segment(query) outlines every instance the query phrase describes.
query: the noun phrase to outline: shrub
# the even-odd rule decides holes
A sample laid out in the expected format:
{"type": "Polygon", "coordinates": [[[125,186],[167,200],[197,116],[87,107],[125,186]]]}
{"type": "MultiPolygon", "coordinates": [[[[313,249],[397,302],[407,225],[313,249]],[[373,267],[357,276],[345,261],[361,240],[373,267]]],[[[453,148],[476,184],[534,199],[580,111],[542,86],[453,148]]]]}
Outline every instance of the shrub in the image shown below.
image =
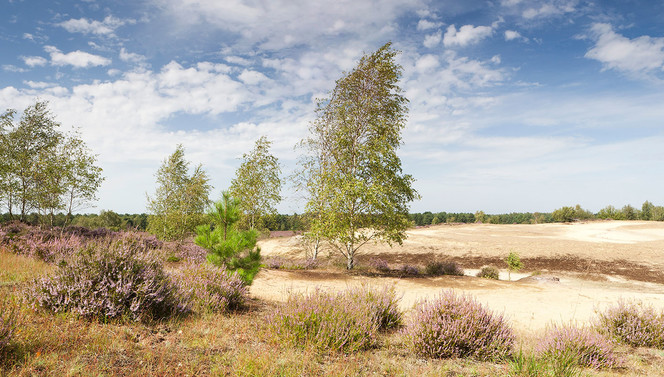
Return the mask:
{"type": "Polygon", "coordinates": [[[518,271],[524,267],[523,263],[521,261],[519,256],[516,252],[512,251],[511,251],[505,261],[507,263],[508,267],[508,278],[511,282],[511,272],[514,271],[518,271]]]}
{"type": "Polygon", "coordinates": [[[403,275],[416,276],[420,274],[420,270],[417,266],[409,265],[402,265],[399,271],[403,275]]]}
{"type": "Polygon", "coordinates": [[[426,274],[431,276],[452,275],[459,276],[463,276],[464,272],[462,268],[455,262],[444,262],[434,261],[426,264],[425,269],[426,274]]]}
{"type": "Polygon", "coordinates": [[[391,270],[388,263],[384,260],[379,258],[375,258],[370,261],[370,266],[379,272],[384,272],[382,273],[388,272],[391,270]]]}
{"type": "Polygon", "coordinates": [[[376,337],[379,330],[400,325],[402,315],[397,308],[398,301],[392,288],[378,291],[367,288],[357,288],[334,294],[318,290],[308,294],[292,294],[284,305],[273,312],[269,318],[270,326],[281,340],[296,346],[311,347],[320,351],[326,350],[344,352],[353,352],[373,347],[376,343],[376,337]]]}
{"type": "Polygon", "coordinates": [[[417,306],[406,331],[406,336],[415,353],[422,356],[434,358],[467,357],[473,357],[480,360],[496,360],[505,358],[511,354],[515,338],[511,329],[507,324],[502,315],[496,315],[486,309],[471,297],[464,295],[458,295],[451,290],[443,292],[436,300],[422,302],[417,306]]]}
{"type": "Polygon", "coordinates": [[[481,268],[481,270],[477,273],[477,277],[490,279],[499,280],[499,272],[497,268],[490,266],[486,266],[481,268]]]}
{"type": "Polygon", "coordinates": [[[537,346],[538,353],[544,358],[558,362],[573,358],[573,362],[578,365],[596,369],[617,367],[619,363],[611,340],[599,333],[588,328],[581,328],[570,325],[564,325],[550,327],[543,339],[542,338],[537,346]]]}
{"type": "Polygon", "coordinates": [[[173,274],[174,279],[189,301],[194,310],[202,312],[222,312],[233,310],[241,309],[245,304],[248,299],[248,291],[244,282],[236,273],[232,273],[223,267],[218,267],[208,264],[187,264],[181,268],[178,272],[173,274]]]}
{"type": "Polygon", "coordinates": [[[627,302],[620,300],[617,304],[606,309],[604,312],[598,313],[598,330],[612,337],[618,341],[633,346],[639,346],[659,348],[664,348],[664,313],[658,312],[651,306],[647,306],[642,303],[627,302]]]}
{"type": "Polygon", "coordinates": [[[188,311],[177,288],[164,271],[160,262],[146,250],[145,245],[133,240],[122,240],[114,241],[106,239],[90,244],[77,255],[61,265],[54,275],[35,281],[29,293],[34,302],[34,306],[57,312],[70,312],[86,317],[103,321],[116,318],[124,318],[135,321],[142,320],[157,319],[188,311]]]}
{"type": "Polygon", "coordinates": [[[0,353],[2,352],[12,339],[17,326],[17,310],[15,306],[8,304],[5,299],[5,302],[0,302],[0,353]]]}
{"type": "Polygon", "coordinates": [[[283,258],[279,257],[272,257],[268,259],[265,262],[266,267],[270,268],[271,269],[281,269],[285,265],[285,261],[283,258]]]}

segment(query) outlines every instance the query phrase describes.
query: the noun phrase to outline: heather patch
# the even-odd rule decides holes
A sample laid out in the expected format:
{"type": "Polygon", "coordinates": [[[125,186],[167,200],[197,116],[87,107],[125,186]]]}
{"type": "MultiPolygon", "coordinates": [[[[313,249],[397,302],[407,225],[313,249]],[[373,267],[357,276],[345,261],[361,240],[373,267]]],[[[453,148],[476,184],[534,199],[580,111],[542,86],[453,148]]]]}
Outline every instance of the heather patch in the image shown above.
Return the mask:
{"type": "Polygon", "coordinates": [[[447,262],[433,261],[425,264],[425,273],[430,276],[440,276],[444,275],[463,276],[464,272],[462,268],[455,262],[447,262]]]}
{"type": "Polygon", "coordinates": [[[173,273],[173,277],[185,296],[189,299],[193,310],[200,312],[225,312],[231,310],[241,309],[245,304],[248,299],[248,290],[246,284],[236,273],[232,273],[223,267],[219,267],[208,264],[186,264],[177,271],[173,273]]]}
{"type": "Polygon", "coordinates": [[[377,334],[379,330],[398,326],[401,322],[401,314],[397,307],[398,300],[393,289],[386,289],[379,291],[363,287],[334,294],[318,290],[308,294],[293,294],[283,306],[278,308],[269,317],[270,326],[281,340],[296,346],[311,347],[320,351],[325,350],[343,352],[353,352],[374,347],[377,342],[377,334]]]}
{"type": "Polygon", "coordinates": [[[572,358],[575,364],[596,369],[611,368],[618,366],[619,362],[614,350],[614,346],[609,338],[587,327],[578,327],[570,325],[556,325],[551,327],[540,341],[537,347],[538,353],[544,358],[551,360],[553,362],[572,358]]]}
{"type": "Polygon", "coordinates": [[[267,258],[264,262],[265,267],[272,269],[300,270],[307,270],[316,269],[319,265],[319,260],[311,258],[301,259],[286,259],[278,256],[276,257],[267,258]]]}
{"type": "Polygon", "coordinates": [[[406,336],[416,354],[427,357],[436,358],[471,357],[481,360],[493,360],[505,358],[511,354],[515,337],[502,315],[495,315],[469,296],[463,295],[457,295],[452,289],[443,292],[437,299],[420,303],[416,308],[414,313],[406,330],[406,336]]]}
{"type": "Polygon", "coordinates": [[[417,276],[420,274],[420,270],[417,266],[406,264],[400,267],[399,271],[402,276],[417,276]]]}
{"type": "Polygon", "coordinates": [[[370,262],[370,266],[379,272],[385,273],[391,271],[391,269],[387,261],[384,260],[379,258],[373,258],[370,262]]]}
{"type": "Polygon", "coordinates": [[[34,306],[55,312],[71,312],[87,318],[102,320],[125,318],[133,321],[163,318],[188,311],[176,287],[164,271],[159,260],[150,253],[145,244],[133,239],[102,240],[89,244],[77,254],[60,264],[59,269],[52,275],[35,281],[28,293],[34,302],[34,306]]]}
{"type": "Polygon", "coordinates": [[[637,347],[641,346],[645,347],[664,348],[664,313],[656,310],[652,307],[639,303],[620,300],[617,304],[608,308],[604,311],[598,313],[597,327],[599,331],[608,335],[622,343],[637,347]]]}

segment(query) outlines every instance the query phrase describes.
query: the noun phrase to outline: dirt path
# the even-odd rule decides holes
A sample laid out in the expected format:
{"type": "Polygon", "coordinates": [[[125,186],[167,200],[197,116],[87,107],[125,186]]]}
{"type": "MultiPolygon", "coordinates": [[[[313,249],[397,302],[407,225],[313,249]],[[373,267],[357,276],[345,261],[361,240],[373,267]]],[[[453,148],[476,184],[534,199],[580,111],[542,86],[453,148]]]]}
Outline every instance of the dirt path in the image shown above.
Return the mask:
{"type": "MultiPolygon", "coordinates": [[[[573,321],[585,323],[592,319],[596,308],[601,309],[620,299],[641,300],[664,310],[664,223],[609,221],[571,224],[513,225],[473,225],[437,226],[412,230],[403,246],[391,248],[383,245],[367,245],[359,262],[364,265],[373,258],[381,258],[395,266],[401,263],[422,263],[433,258],[458,261],[465,269],[477,268],[483,264],[499,265],[511,249],[518,252],[530,270],[544,271],[544,276],[549,275],[559,278],[559,282],[543,281],[494,281],[467,276],[459,277],[418,278],[374,277],[364,274],[349,274],[341,270],[284,271],[280,270],[264,270],[257,277],[251,290],[253,296],[273,300],[285,300],[289,291],[303,291],[317,288],[338,290],[354,285],[367,284],[378,286],[392,284],[403,297],[401,304],[404,310],[410,309],[419,300],[435,297],[441,290],[450,288],[471,294],[495,311],[504,312],[517,327],[536,331],[544,328],[550,322],[573,321]]],[[[270,256],[278,255],[295,258],[304,257],[297,238],[289,237],[261,241],[263,255],[270,256]]],[[[523,273],[514,279],[528,275],[523,273]]]]}

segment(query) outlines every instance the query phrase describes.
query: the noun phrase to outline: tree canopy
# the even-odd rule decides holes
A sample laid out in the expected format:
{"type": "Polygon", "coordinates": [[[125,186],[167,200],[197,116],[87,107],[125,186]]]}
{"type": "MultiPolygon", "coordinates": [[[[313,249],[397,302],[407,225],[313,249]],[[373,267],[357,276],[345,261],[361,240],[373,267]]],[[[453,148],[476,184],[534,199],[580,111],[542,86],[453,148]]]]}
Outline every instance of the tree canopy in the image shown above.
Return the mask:
{"type": "Polygon", "coordinates": [[[153,197],[148,196],[147,208],[151,213],[148,224],[148,231],[161,238],[170,240],[181,239],[194,232],[195,227],[205,222],[205,210],[209,203],[209,195],[211,188],[207,174],[200,164],[194,168],[193,173],[189,175],[189,162],[184,159],[184,149],[183,145],[178,145],[174,153],[164,160],[156,175],[158,187],[153,197]]]}
{"type": "Polygon", "coordinates": [[[85,144],[78,132],[63,133],[53,114],[48,109],[48,102],[38,101],[25,109],[18,123],[14,121],[16,110],[10,109],[0,116],[0,198],[12,218],[17,211],[21,220],[25,220],[26,215],[32,211],[37,211],[43,219],[50,218],[52,223],[55,212],[65,210],[71,215],[72,211],[87,208],[96,198],[96,193],[104,179],[102,175],[102,169],[96,165],[96,157],[85,144]]]}
{"type": "Polygon", "coordinates": [[[406,236],[405,231],[409,225],[408,204],[419,196],[412,186],[413,177],[402,172],[401,161],[396,152],[402,143],[401,132],[405,126],[408,100],[404,97],[398,84],[403,68],[394,61],[397,53],[388,42],[372,54],[363,56],[356,67],[336,82],[336,86],[328,98],[319,102],[317,110],[317,118],[310,126],[310,136],[301,143],[308,151],[303,167],[305,180],[304,186],[309,191],[307,211],[313,214],[312,232],[325,238],[347,258],[347,269],[353,269],[356,251],[369,240],[401,243],[406,236]]]}
{"type": "Polygon", "coordinates": [[[240,208],[245,216],[247,227],[251,229],[256,228],[258,221],[264,214],[276,214],[275,205],[281,201],[280,193],[281,189],[280,168],[277,158],[270,153],[271,142],[265,136],[261,136],[256,142],[253,151],[243,154],[243,162],[237,170],[230,187],[230,194],[239,200],[240,208]]]}

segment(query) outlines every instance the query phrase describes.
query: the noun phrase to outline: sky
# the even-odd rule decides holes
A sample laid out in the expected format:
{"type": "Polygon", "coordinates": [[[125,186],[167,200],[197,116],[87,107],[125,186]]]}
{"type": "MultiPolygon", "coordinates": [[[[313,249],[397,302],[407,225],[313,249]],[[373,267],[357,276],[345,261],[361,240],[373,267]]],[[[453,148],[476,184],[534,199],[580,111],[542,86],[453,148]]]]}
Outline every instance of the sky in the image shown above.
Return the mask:
{"type": "Polygon", "coordinates": [[[371,53],[390,40],[400,53],[397,60],[404,70],[400,85],[409,101],[408,120],[399,154],[404,172],[413,176],[421,199],[411,203],[411,212],[549,212],[562,206],[579,204],[594,212],[608,205],[639,207],[645,200],[664,206],[664,3],[658,1],[476,0],[206,0],[82,1],[0,0],[0,112],[12,108],[20,112],[38,100],[46,100],[63,131],[78,127],[106,176],[95,207],[83,211],[95,213],[102,209],[125,213],[146,212],[146,196],[156,191],[155,173],[165,158],[181,143],[192,166],[201,164],[211,178],[213,200],[229,185],[245,154],[262,134],[272,141],[272,152],[280,161],[285,184],[279,213],[301,213],[304,205],[285,179],[296,167],[298,152],[293,146],[308,134],[308,126],[315,118],[316,99],[327,97],[338,79],[353,68],[364,53],[371,53]]]}

